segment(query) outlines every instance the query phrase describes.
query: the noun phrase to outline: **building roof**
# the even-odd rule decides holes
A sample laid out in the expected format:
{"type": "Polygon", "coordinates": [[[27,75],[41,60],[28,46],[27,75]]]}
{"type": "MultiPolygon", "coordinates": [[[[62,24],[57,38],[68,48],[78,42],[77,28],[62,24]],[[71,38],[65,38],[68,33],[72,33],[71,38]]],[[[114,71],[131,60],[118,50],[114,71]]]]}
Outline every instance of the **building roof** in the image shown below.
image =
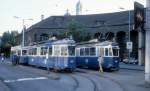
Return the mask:
{"type": "MultiPolygon", "coordinates": [[[[129,12],[130,11],[124,11],[122,12],[109,13],[99,14],[84,15],[80,15],[66,16],[52,16],[45,19],[33,25],[29,28],[26,30],[30,30],[36,28],[57,28],[55,29],[60,28],[67,28],[67,27],[72,21],[77,23],[81,24],[86,27],[94,27],[107,25],[108,26],[113,25],[113,26],[125,24],[128,24],[129,20],[128,21],[129,15],[128,16],[129,12]]],[[[134,22],[134,11],[131,11],[131,24],[135,23],[134,22]]]]}

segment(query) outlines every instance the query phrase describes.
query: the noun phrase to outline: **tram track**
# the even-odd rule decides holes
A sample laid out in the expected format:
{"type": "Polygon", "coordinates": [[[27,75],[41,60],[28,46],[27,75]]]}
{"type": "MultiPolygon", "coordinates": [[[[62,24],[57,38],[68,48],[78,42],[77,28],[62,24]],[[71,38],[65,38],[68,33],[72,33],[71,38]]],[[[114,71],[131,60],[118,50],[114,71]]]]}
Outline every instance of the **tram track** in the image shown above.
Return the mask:
{"type": "Polygon", "coordinates": [[[96,82],[91,78],[89,76],[88,77],[86,73],[86,75],[82,73],[83,74],[77,74],[84,77],[91,81],[91,82],[93,85],[94,86],[93,91],[101,91],[103,90],[99,90],[99,89],[96,82]]]}
{"type": "Polygon", "coordinates": [[[68,75],[76,82],[76,84],[73,89],[73,91],[75,91],[79,86],[79,81],[76,79],[78,78],[76,78],[71,74],[68,75]]]}
{"type": "Polygon", "coordinates": [[[106,79],[111,81],[117,85],[118,85],[119,89],[120,88],[122,89],[118,91],[127,91],[124,86],[120,85],[122,84],[117,81],[109,77],[105,76],[101,74],[98,74],[94,72],[92,72],[88,70],[82,69],[78,69],[77,72],[80,73],[84,73],[89,74],[94,76],[98,79],[101,80],[99,77],[106,79]]]}
{"type": "MultiPolygon", "coordinates": [[[[101,86],[101,82],[103,81],[99,81],[102,79],[99,79],[99,77],[107,79],[112,81],[117,84],[122,88],[122,86],[117,82],[112,79],[109,78],[96,73],[88,70],[84,70],[80,69],[82,70],[76,69],[78,70],[72,73],[64,73],[66,72],[61,73],[57,73],[49,71],[49,73],[47,70],[37,69],[37,68],[22,66],[23,65],[17,67],[22,68],[18,70],[23,70],[27,72],[29,72],[29,74],[32,74],[33,72],[38,75],[41,76],[47,77],[48,79],[53,80],[58,80],[58,81],[62,79],[63,79],[64,75],[65,77],[69,77],[74,81],[70,83],[72,84],[68,86],[72,86],[70,91],[84,91],[86,90],[80,90],[82,89],[86,89],[86,86],[91,86],[87,88],[91,88],[87,90],[86,91],[111,91],[109,90],[102,89],[105,87],[101,86]],[[84,81],[87,81],[87,84],[86,82],[83,84],[84,81]],[[54,78],[58,78],[59,79],[54,79],[54,78]]],[[[126,91],[124,88],[122,91],[126,91]]]]}

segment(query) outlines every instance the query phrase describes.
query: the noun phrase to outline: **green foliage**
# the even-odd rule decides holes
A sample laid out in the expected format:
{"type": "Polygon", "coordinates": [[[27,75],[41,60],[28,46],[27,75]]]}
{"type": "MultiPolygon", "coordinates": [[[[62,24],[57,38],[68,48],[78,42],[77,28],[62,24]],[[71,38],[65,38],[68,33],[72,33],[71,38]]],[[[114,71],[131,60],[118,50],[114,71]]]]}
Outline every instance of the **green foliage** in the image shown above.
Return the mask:
{"type": "Polygon", "coordinates": [[[64,36],[68,36],[72,35],[74,40],[77,42],[86,41],[91,39],[90,33],[88,33],[82,24],[75,22],[71,22],[68,26],[68,31],[64,33],[64,36]]]}
{"type": "Polygon", "coordinates": [[[5,56],[9,56],[10,52],[11,45],[12,46],[16,45],[16,43],[15,36],[19,34],[18,33],[17,31],[11,31],[13,32],[6,31],[8,32],[4,32],[1,38],[1,42],[0,47],[1,51],[0,49],[0,53],[4,53],[5,56]]]}

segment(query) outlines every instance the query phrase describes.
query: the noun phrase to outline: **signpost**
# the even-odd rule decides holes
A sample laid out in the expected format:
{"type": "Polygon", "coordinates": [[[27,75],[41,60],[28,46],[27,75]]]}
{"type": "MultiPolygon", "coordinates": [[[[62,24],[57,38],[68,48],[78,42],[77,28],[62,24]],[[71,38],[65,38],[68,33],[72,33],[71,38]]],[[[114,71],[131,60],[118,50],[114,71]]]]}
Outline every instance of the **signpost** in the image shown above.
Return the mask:
{"type": "Polygon", "coordinates": [[[126,45],[127,49],[132,51],[133,47],[133,42],[127,42],[126,45]]]}
{"type": "Polygon", "coordinates": [[[130,61],[130,52],[132,52],[133,44],[132,42],[127,42],[126,44],[126,48],[127,48],[129,53],[128,54],[128,61],[130,61]]]}

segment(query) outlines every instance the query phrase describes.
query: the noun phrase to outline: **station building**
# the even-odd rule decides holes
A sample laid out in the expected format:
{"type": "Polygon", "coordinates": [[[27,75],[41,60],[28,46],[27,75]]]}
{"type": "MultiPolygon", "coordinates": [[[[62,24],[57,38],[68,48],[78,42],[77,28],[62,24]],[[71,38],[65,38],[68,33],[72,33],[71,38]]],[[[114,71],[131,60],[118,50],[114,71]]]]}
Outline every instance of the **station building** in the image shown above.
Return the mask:
{"type": "MultiPolygon", "coordinates": [[[[123,59],[128,57],[128,52],[126,48],[126,42],[129,41],[129,33],[130,35],[130,39],[133,43],[133,47],[132,51],[130,55],[135,58],[138,59],[138,49],[139,51],[138,44],[139,39],[138,36],[138,29],[135,28],[134,17],[134,11],[130,11],[130,30],[132,31],[129,31],[129,11],[124,11],[122,12],[107,13],[101,14],[82,15],[73,15],[55,16],[51,16],[45,19],[43,19],[39,22],[33,25],[25,31],[25,45],[31,45],[37,42],[44,41],[42,40],[47,40],[53,36],[55,35],[59,36],[60,33],[68,31],[68,26],[71,22],[75,22],[79,24],[82,24],[87,32],[89,32],[91,37],[94,38],[103,38],[107,40],[114,40],[119,43],[120,49],[120,57],[123,59]]],[[[21,44],[22,38],[22,34],[21,34],[16,37],[18,43],[16,44],[21,44]]],[[[143,28],[142,30],[144,30],[143,28]]],[[[144,33],[143,31],[142,33],[144,33]]]]}

